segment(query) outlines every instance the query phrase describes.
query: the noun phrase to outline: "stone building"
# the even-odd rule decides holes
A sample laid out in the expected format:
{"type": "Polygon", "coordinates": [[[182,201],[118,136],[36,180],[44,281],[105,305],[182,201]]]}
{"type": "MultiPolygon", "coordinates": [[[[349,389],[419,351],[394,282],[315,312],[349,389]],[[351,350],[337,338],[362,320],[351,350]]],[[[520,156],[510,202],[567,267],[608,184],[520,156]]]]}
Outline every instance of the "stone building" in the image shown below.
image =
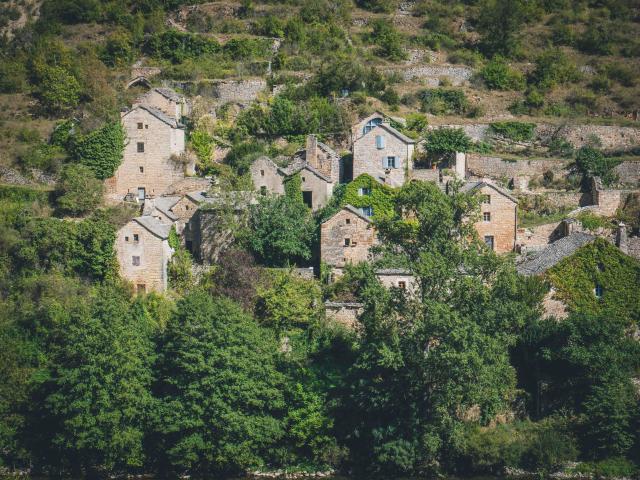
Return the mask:
{"type": "Polygon", "coordinates": [[[487,181],[468,182],[463,187],[463,191],[479,193],[481,200],[481,207],[480,218],[475,225],[479,238],[497,253],[504,253],[513,251],[516,243],[517,227],[517,200],[503,189],[487,181]]]}
{"type": "Polygon", "coordinates": [[[173,252],[168,243],[169,234],[171,226],[151,216],[141,216],[131,220],[117,232],[115,245],[120,274],[125,279],[131,282],[139,293],[152,292],[164,292],[167,288],[167,266],[173,252]]]}
{"type": "Polygon", "coordinates": [[[127,141],[124,151],[122,162],[112,178],[106,180],[106,192],[109,197],[119,200],[130,194],[141,200],[162,195],[168,187],[185,177],[185,171],[192,171],[194,167],[193,162],[186,164],[181,161],[181,155],[185,150],[185,135],[184,126],[171,117],[157,109],[143,105],[139,105],[121,114],[121,120],[126,133],[127,141]]]}
{"type": "Polygon", "coordinates": [[[416,142],[394,128],[386,122],[386,118],[379,114],[371,116],[357,124],[352,131],[353,140],[353,179],[365,173],[379,181],[393,187],[399,187],[404,184],[413,168],[413,159],[416,142]]]}
{"type": "Polygon", "coordinates": [[[279,167],[268,156],[261,156],[254,161],[250,167],[250,172],[255,190],[262,195],[269,193],[280,195],[284,194],[284,182],[286,178],[285,172],[279,167]]]}
{"type": "Polygon", "coordinates": [[[414,277],[411,272],[405,269],[390,268],[388,269],[380,269],[376,270],[376,276],[383,286],[387,288],[398,288],[402,290],[405,290],[409,293],[414,293],[418,290],[418,285],[414,277]]]}
{"type": "Polygon", "coordinates": [[[170,117],[178,121],[189,114],[189,106],[184,96],[180,95],[170,88],[153,88],[136,99],[133,106],[143,105],[151,107],[161,111],[170,117]]]}
{"type": "Polygon", "coordinates": [[[340,275],[344,267],[349,264],[355,264],[370,260],[369,248],[376,244],[376,236],[370,219],[353,206],[347,205],[321,225],[320,255],[321,261],[333,268],[335,274],[340,275]]]}

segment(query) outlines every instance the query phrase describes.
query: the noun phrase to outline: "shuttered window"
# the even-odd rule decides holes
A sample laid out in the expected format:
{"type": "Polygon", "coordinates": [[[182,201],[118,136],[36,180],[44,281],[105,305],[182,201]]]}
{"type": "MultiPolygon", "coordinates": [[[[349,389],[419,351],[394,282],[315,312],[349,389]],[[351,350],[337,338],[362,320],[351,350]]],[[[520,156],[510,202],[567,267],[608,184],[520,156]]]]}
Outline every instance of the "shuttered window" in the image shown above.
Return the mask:
{"type": "Polygon", "coordinates": [[[385,147],[385,140],[384,136],[380,135],[376,135],[376,145],[377,149],[384,149],[385,147]]]}

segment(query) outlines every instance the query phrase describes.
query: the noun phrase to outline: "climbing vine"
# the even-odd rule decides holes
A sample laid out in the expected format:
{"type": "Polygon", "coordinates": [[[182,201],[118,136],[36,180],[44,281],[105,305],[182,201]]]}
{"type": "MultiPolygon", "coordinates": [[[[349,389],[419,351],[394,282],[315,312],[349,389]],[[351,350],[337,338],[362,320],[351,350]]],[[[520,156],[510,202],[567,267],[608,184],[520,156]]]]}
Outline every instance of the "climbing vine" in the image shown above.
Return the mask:
{"type": "Polygon", "coordinates": [[[390,187],[381,184],[369,175],[363,174],[358,177],[352,182],[346,186],[344,195],[341,204],[343,206],[348,204],[358,208],[368,207],[369,206],[373,208],[374,217],[378,218],[389,215],[393,212],[395,191],[390,187]],[[362,189],[368,189],[369,194],[362,194],[362,189]]]}
{"type": "Polygon", "coordinates": [[[74,156],[83,164],[87,166],[93,170],[97,178],[104,179],[111,177],[120,164],[125,144],[126,135],[119,121],[106,124],[102,127],[92,131],[86,135],[80,136],[74,139],[72,148],[74,156]]]}
{"type": "Polygon", "coordinates": [[[606,240],[598,238],[592,243],[579,249],[574,255],[564,259],[547,272],[547,278],[556,289],[558,297],[567,304],[570,310],[590,314],[608,313],[613,317],[625,318],[637,322],[640,318],[640,305],[637,286],[640,281],[640,263],[622,252],[606,240]],[[597,285],[601,288],[602,297],[598,298],[595,291],[597,285]]]}

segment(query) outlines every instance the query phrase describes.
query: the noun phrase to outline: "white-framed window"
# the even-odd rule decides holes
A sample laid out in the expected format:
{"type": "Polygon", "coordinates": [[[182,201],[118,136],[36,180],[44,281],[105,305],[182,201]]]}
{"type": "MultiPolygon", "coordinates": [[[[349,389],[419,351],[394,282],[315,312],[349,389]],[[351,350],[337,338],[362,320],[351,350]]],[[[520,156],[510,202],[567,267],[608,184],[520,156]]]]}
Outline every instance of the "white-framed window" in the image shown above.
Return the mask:
{"type": "Polygon", "coordinates": [[[371,188],[367,187],[361,187],[360,189],[359,187],[358,194],[360,196],[364,196],[371,195],[371,188]]]}
{"type": "Polygon", "coordinates": [[[490,222],[491,220],[491,213],[489,212],[484,212],[483,215],[483,221],[486,222],[490,222]]]}
{"type": "Polygon", "coordinates": [[[376,138],[376,148],[379,149],[384,149],[385,147],[385,137],[381,135],[376,135],[375,140],[376,138]]]}
{"type": "Polygon", "coordinates": [[[383,168],[387,169],[396,168],[397,168],[397,157],[393,156],[385,156],[387,157],[383,157],[383,168]]]}
{"type": "Polygon", "coordinates": [[[596,298],[601,299],[603,295],[604,291],[603,287],[599,284],[596,284],[594,288],[594,294],[596,298]]]}
{"type": "Polygon", "coordinates": [[[485,204],[491,204],[491,195],[490,195],[486,194],[488,195],[483,195],[482,199],[482,203],[485,204]]]}
{"type": "Polygon", "coordinates": [[[484,241],[487,246],[492,250],[494,250],[494,236],[486,235],[488,236],[484,236],[484,241]]]}
{"type": "Polygon", "coordinates": [[[373,215],[373,207],[370,206],[366,206],[361,208],[362,214],[368,217],[374,216],[373,215]]]}
{"type": "Polygon", "coordinates": [[[372,130],[374,128],[382,123],[382,118],[374,118],[366,123],[366,124],[363,128],[363,134],[365,134],[372,130]]]}

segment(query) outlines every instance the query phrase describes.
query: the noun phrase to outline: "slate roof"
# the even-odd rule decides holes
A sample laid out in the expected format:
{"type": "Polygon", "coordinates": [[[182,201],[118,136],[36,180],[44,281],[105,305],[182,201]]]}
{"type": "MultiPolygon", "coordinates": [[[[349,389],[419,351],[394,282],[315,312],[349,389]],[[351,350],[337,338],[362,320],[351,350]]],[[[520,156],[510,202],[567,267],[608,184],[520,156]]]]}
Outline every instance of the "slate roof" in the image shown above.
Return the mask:
{"type": "Polygon", "coordinates": [[[477,189],[481,188],[484,186],[490,187],[499,193],[508,198],[517,204],[517,200],[509,192],[502,188],[492,183],[487,181],[481,180],[482,181],[469,182],[464,185],[461,190],[464,192],[470,192],[477,189]]]}
{"type": "Polygon", "coordinates": [[[371,129],[368,133],[362,136],[365,136],[372,132],[376,130],[376,128],[381,128],[385,130],[398,138],[402,141],[407,144],[415,144],[416,140],[410,138],[399,131],[390,125],[385,123],[382,123],[375,128],[371,129]]]}
{"type": "Polygon", "coordinates": [[[178,218],[170,209],[177,204],[181,197],[177,196],[162,196],[154,199],[153,206],[154,207],[175,221],[178,218]]]}
{"type": "Polygon", "coordinates": [[[562,260],[574,254],[579,248],[592,242],[596,239],[596,236],[581,232],[575,232],[554,242],[535,254],[532,258],[524,261],[515,267],[519,274],[530,276],[543,273],[554,266],[562,260]]]}
{"type": "Polygon", "coordinates": [[[171,225],[167,225],[162,223],[156,218],[151,216],[145,215],[146,216],[137,217],[132,220],[136,222],[153,234],[164,240],[168,239],[170,230],[171,230],[171,225]]]}
{"type": "Polygon", "coordinates": [[[182,97],[176,92],[173,89],[164,87],[159,87],[161,88],[155,88],[154,90],[166,98],[172,101],[176,102],[180,102],[182,101],[182,97]]]}
{"type": "Polygon", "coordinates": [[[146,111],[168,125],[173,128],[184,128],[184,126],[175,119],[169,116],[163,112],[155,108],[146,105],[138,104],[128,111],[125,116],[136,109],[142,109],[146,111]]]}

